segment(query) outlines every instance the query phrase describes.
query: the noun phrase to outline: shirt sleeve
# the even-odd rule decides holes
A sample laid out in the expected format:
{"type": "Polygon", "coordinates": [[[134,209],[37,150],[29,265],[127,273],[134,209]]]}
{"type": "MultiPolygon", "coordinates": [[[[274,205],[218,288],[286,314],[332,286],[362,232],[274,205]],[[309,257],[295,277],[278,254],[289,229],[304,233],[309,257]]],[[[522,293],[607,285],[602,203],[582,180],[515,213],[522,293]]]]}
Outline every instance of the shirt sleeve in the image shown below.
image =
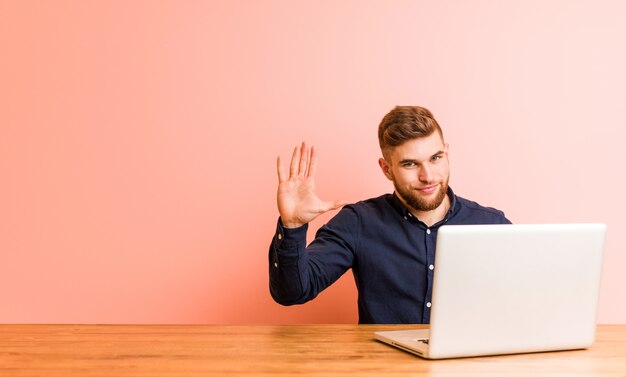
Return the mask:
{"type": "Polygon", "coordinates": [[[269,272],[270,292],[274,300],[283,305],[301,304],[313,299],[322,291],[333,283],[345,272],[352,267],[356,242],[355,233],[358,229],[358,219],[354,211],[344,207],[330,222],[319,229],[313,242],[307,248],[306,241],[307,225],[296,228],[284,228],[279,218],[277,227],[269,249],[269,272]]]}

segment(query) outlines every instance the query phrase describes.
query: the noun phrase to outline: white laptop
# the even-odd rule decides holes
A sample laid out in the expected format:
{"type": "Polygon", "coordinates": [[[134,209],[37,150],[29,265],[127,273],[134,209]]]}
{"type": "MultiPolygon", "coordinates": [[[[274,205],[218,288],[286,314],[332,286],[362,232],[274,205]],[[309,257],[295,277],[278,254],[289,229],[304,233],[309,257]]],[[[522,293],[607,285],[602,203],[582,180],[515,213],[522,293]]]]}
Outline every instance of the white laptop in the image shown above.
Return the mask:
{"type": "Polygon", "coordinates": [[[459,225],[443,226],[439,229],[437,239],[430,325],[429,329],[375,332],[376,339],[425,358],[434,359],[588,348],[594,341],[606,226],[601,224],[528,224],[524,225],[459,225]]]}

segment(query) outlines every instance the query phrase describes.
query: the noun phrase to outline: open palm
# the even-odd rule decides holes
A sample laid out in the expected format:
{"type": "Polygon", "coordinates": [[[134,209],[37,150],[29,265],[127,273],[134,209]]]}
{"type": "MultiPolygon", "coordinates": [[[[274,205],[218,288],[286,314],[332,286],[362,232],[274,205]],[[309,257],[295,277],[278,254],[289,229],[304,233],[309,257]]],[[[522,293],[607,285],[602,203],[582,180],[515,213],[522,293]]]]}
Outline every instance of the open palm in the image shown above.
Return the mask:
{"type": "Polygon", "coordinates": [[[294,149],[288,175],[283,169],[280,158],[277,159],[277,169],[279,181],[277,196],[277,203],[282,222],[285,227],[292,228],[301,226],[311,221],[321,214],[340,207],[346,203],[342,201],[322,201],[315,192],[315,185],[314,178],[316,167],[316,159],[314,146],[309,148],[304,142],[302,145],[294,149]]]}

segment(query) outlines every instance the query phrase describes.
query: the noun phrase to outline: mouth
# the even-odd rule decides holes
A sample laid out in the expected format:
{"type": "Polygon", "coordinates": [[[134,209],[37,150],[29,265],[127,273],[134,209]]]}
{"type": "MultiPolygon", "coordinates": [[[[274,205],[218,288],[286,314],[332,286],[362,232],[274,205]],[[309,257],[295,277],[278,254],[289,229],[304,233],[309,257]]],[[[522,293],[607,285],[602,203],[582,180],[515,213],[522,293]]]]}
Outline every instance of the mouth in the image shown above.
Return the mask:
{"type": "Polygon", "coordinates": [[[434,193],[439,185],[437,184],[433,184],[435,185],[431,185],[415,189],[419,192],[423,194],[430,194],[434,193]]]}

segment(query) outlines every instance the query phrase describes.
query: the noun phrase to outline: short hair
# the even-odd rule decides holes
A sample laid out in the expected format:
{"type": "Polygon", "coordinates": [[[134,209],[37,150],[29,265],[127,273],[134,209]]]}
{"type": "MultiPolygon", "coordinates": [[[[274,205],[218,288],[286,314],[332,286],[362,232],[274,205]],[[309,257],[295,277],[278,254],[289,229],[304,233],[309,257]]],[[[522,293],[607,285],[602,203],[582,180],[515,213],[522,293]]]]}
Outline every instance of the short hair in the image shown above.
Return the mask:
{"type": "Polygon", "coordinates": [[[378,131],[379,144],[383,154],[388,150],[404,143],[410,140],[429,136],[437,130],[443,141],[443,134],[441,129],[433,115],[428,109],[417,106],[397,106],[386,114],[383,118],[379,126],[378,131]]]}

